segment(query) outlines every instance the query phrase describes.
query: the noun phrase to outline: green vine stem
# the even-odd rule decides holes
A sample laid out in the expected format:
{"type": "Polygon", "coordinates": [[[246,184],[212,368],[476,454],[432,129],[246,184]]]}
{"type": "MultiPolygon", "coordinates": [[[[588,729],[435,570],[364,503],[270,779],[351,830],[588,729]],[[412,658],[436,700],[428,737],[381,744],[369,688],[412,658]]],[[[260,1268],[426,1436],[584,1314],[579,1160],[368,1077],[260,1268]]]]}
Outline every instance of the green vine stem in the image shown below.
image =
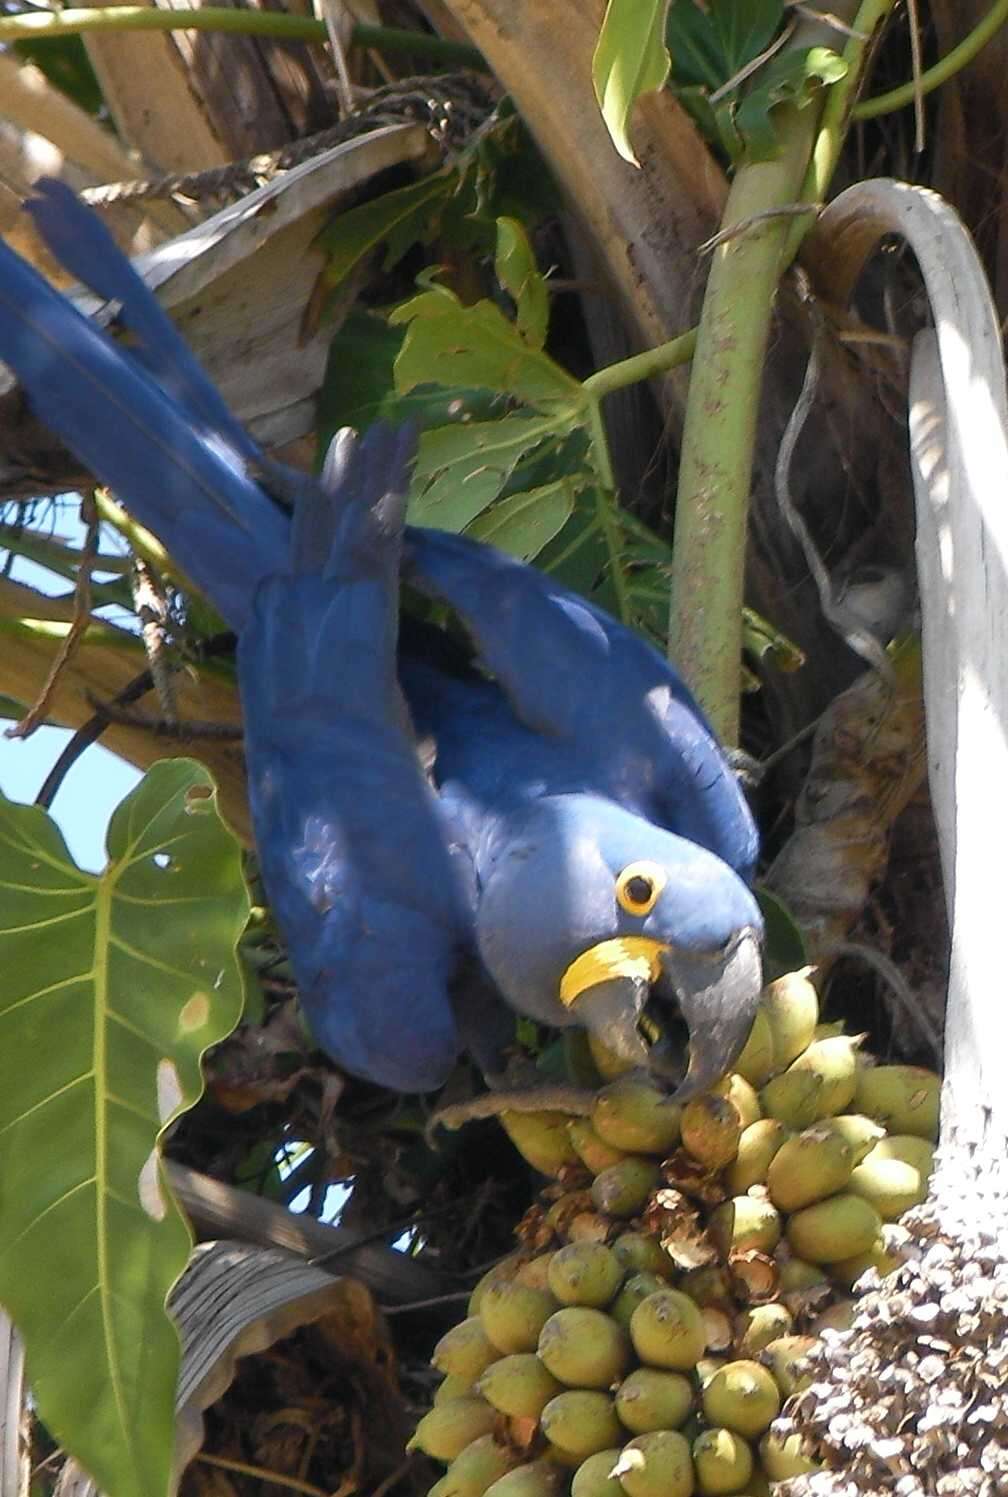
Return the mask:
{"type": "MultiPolygon", "coordinates": [[[[685,418],[676,512],[669,648],[722,739],[730,745],[738,741],[744,571],[750,482],[764,361],[774,298],[793,221],[790,215],[801,190],[816,139],[823,106],[782,104],[773,111],[780,147],[775,159],[759,162],[743,161],[736,170],[722,221],[723,239],[714,250],[699,327],[685,418]]],[[[824,41],[823,28],[814,22],[797,27],[789,45],[797,50],[824,41]]],[[[833,8],[848,23],[858,6],[837,3],[833,8]]]]}
{"type": "MultiPolygon", "coordinates": [[[[0,18],[0,42],[35,40],[104,32],[199,30],[247,34],[311,42],[326,42],[326,24],[310,17],[283,14],[271,11],[237,10],[211,6],[198,10],[168,11],[140,6],[118,6],[66,9],[56,12],[33,12],[0,18]]],[[[407,29],[358,24],[353,27],[352,43],[389,52],[408,52],[447,63],[486,70],[487,64],[478,50],[466,44],[407,29]]]]}
{"type": "Polygon", "coordinates": [[[969,65],[1008,20],[1008,0],[996,0],[989,12],[962,41],[921,76],[885,93],[858,103],[853,110],[853,118],[857,120],[869,119],[899,109],[912,102],[919,95],[927,95],[969,65]]]}

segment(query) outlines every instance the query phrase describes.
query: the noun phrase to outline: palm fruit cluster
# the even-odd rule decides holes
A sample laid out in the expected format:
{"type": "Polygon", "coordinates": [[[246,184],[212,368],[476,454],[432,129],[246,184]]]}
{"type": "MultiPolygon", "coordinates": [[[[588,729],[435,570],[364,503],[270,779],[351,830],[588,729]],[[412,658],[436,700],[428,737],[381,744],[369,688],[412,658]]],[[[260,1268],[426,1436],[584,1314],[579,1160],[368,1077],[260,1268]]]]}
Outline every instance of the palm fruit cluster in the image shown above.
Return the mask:
{"type": "Polygon", "coordinates": [[[802,1360],[821,1329],[849,1324],[849,1287],[870,1266],[883,1273],[895,1264],[892,1222],[926,1195],[938,1118],[939,1078],[915,1067],[871,1065],[857,1039],[818,1021],[818,997],[806,970],[769,985],[737,1068],[717,1088],[678,1107],[641,1075],[624,1073],[614,1057],[592,1046],[603,1084],[587,1118],[554,1113],[504,1114],[507,1131],[531,1163],[554,1179],[518,1228],[519,1249],[478,1283],[464,1318],[436,1346],[432,1363],[444,1376],[432,1409],[420,1422],[411,1445],[447,1465],[429,1497],[701,1497],[767,1493],[775,1482],[815,1469],[799,1437],[775,1434],[773,1425],[787,1399],[804,1386],[802,1360]]]}

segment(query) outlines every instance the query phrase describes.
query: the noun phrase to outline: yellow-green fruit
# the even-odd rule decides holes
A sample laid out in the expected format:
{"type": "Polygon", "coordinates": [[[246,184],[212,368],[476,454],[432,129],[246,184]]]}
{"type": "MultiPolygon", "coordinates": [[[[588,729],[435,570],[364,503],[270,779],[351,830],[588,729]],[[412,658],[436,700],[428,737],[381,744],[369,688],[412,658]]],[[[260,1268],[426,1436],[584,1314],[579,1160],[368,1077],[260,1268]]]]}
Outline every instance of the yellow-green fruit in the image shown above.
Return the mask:
{"type": "Polygon", "coordinates": [[[855,1310],[854,1301],[845,1298],[829,1306],[814,1318],[808,1328],[810,1334],[819,1337],[823,1331],[829,1329],[842,1331],[852,1328],[855,1310]]]}
{"type": "Polygon", "coordinates": [[[535,1353],[519,1353],[504,1357],[487,1368],[477,1384],[478,1392],[496,1410],[511,1417],[537,1419],[546,1403],[563,1389],[535,1353]]]}
{"type": "Polygon", "coordinates": [[[845,1113],[822,1120],[819,1126],[839,1135],[848,1146],[851,1152],[853,1166],[858,1165],[885,1135],[885,1130],[874,1120],[863,1114],[853,1113],[845,1113]]]}
{"type": "Polygon", "coordinates": [[[766,1474],[773,1483],[819,1470],[818,1464],[804,1453],[802,1435],[793,1434],[782,1439],[769,1431],[759,1442],[759,1459],[766,1474]]]}
{"type": "Polygon", "coordinates": [[[750,1034],[742,1051],[735,1063],[735,1070],[756,1089],[761,1088],[773,1073],[775,1068],[773,1037],[770,1021],[762,1002],[757,1010],[750,1034]]]}
{"type": "Polygon", "coordinates": [[[623,1490],[618,1478],[611,1474],[620,1456],[620,1448],[612,1447],[588,1457],[575,1471],[571,1484],[571,1497],[623,1497],[623,1490]]]}
{"type": "Polygon", "coordinates": [[[472,1316],[456,1325],[442,1336],[436,1345],[431,1360],[433,1366],[443,1373],[461,1378],[473,1384],[489,1364],[499,1358],[499,1350],[490,1340],[483,1326],[481,1317],[472,1316]]]}
{"type": "Polygon", "coordinates": [[[609,1308],[609,1316],[624,1329],[628,1330],[632,1316],[638,1305],[651,1295],[668,1287],[668,1280],[652,1272],[643,1272],[630,1276],[609,1308]]]}
{"type": "Polygon", "coordinates": [[[736,1109],[728,1099],[711,1093],[704,1093],[690,1100],[683,1108],[681,1118],[681,1139],[684,1147],[699,1163],[712,1170],[725,1166],[735,1157],[742,1128],[740,1117],[736,1109]]]}
{"type": "Polygon", "coordinates": [[[827,1283],[828,1279],[825,1271],[821,1265],[810,1263],[796,1257],[791,1257],[781,1264],[779,1274],[779,1288],[782,1295],[800,1293],[827,1283]]]}
{"type": "Polygon", "coordinates": [[[896,1160],[900,1160],[916,1168],[925,1182],[929,1180],[933,1170],[934,1158],[934,1146],[923,1138],[912,1135],[903,1134],[887,1136],[880,1138],[871,1152],[873,1158],[896,1160]]]}
{"type": "Polygon", "coordinates": [[[858,1074],[855,1102],[858,1109],[886,1126],[888,1132],[895,1134],[909,1134],[931,1140],[937,1139],[941,1080],[935,1073],[922,1068],[897,1065],[863,1067],[858,1074]]]}
{"type": "Polygon", "coordinates": [[[643,1300],[634,1311],[630,1321],[630,1335],[634,1348],[642,1362],[656,1367],[682,1371],[692,1368],[706,1350],[706,1332],[701,1310],[687,1295],[673,1289],[663,1289],[643,1300]]]}
{"type": "Polygon", "coordinates": [[[520,1266],[513,1278],[517,1283],[543,1291],[547,1291],[549,1287],[549,1267],[553,1254],[547,1252],[527,1261],[520,1266]]]}
{"type": "Polygon", "coordinates": [[[573,1243],[587,1242],[598,1243],[606,1243],[611,1234],[612,1222],[605,1216],[596,1211],[579,1213],[571,1219],[567,1231],[569,1241],[573,1243]]]}
{"type": "Polygon", "coordinates": [[[689,1444],[685,1437],[676,1431],[652,1431],[635,1437],[623,1448],[617,1468],[626,1497],[690,1497],[695,1489],[694,1469],[689,1444]]]}
{"type": "Polygon", "coordinates": [[[598,1039],[589,1032],[588,1041],[591,1057],[599,1074],[604,1081],[610,1081],[637,1069],[637,1063],[619,1056],[607,1047],[598,1039]]]}
{"type": "Polygon", "coordinates": [[[715,1209],[709,1220],[709,1228],[723,1255],[731,1251],[743,1251],[754,1249],[771,1254],[781,1237],[782,1225],[780,1215],[770,1201],[758,1196],[740,1195],[733,1198],[715,1209]]]}
{"type": "Polygon", "coordinates": [[[552,1497],[560,1484],[561,1476],[559,1471],[547,1461],[540,1460],[519,1466],[502,1476],[487,1489],[486,1497],[552,1497]]]}
{"type": "Polygon", "coordinates": [[[597,1094],[593,1108],[591,1121],[596,1133],[612,1147],[630,1152],[664,1154],[674,1147],[679,1138],[680,1107],[670,1101],[667,1094],[650,1084],[630,1076],[625,1076],[610,1083],[597,1094]]]}
{"type": "Polygon", "coordinates": [[[607,1388],[621,1379],[630,1360],[630,1347],[626,1332],[609,1316],[598,1310],[579,1307],[570,1307],[556,1311],[544,1325],[538,1343],[538,1354],[550,1372],[566,1386],[591,1389],[607,1388]]]}
{"type": "Polygon", "coordinates": [[[830,1274],[833,1279],[849,1288],[870,1268],[874,1268],[882,1278],[896,1269],[903,1260],[899,1254],[891,1251],[886,1245],[883,1238],[879,1238],[866,1252],[830,1264],[830,1274]]]}
{"type": "Polygon", "coordinates": [[[675,1428],[682,1424],[692,1410],[693,1390],[689,1381],[680,1373],[640,1367],[628,1375],[616,1391],[615,1404],[617,1414],[623,1425],[633,1433],[645,1433],[653,1430],[675,1428]]]}
{"type": "Polygon", "coordinates": [[[477,1316],[482,1296],[486,1289],[492,1283],[514,1279],[522,1267],[522,1260],[518,1254],[512,1254],[492,1266],[478,1281],[473,1289],[468,1302],[467,1315],[471,1317],[477,1316]]]}
{"type": "Polygon", "coordinates": [[[702,1391],[702,1406],[705,1417],[711,1425],[723,1426],[749,1439],[755,1438],[767,1429],[780,1410],[780,1395],[778,1386],[770,1370],[755,1361],[744,1359],[729,1362],[704,1383],[702,1391]]]}
{"type": "Polygon", "coordinates": [[[738,1316],[735,1323],[737,1354],[743,1358],[754,1358],[769,1344],[780,1337],[791,1333],[793,1329],[793,1318],[786,1306],[778,1302],[771,1302],[751,1307],[738,1316]]]}
{"type": "Polygon", "coordinates": [[[783,1121],[793,1128],[806,1128],[818,1120],[843,1112],[854,1099],[857,1082],[859,1040],[849,1036],[837,1036],[813,1042],[782,1074],[771,1079],[761,1091],[761,1102],[766,1113],[783,1121]]]}
{"type": "Polygon", "coordinates": [[[702,1308],[710,1307],[728,1310],[734,1309],[734,1301],[728,1276],[725,1270],[717,1265],[707,1265],[688,1272],[677,1286],[702,1308]]]}
{"type": "Polygon", "coordinates": [[[518,1457],[513,1451],[497,1443],[492,1434],[486,1434],[468,1445],[452,1463],[442,1481],[438,1483],[442,1497],[481,1497],[494,1482],[518,1464],[518,1457]]]}
{"type": "Polygon", "coordinates": [[[611,1244],[613,1251],[629,1275],[645,1271],[660,1275],[667,1276],[673,1271],[673,1264],[654,1237],[638,1233],[624,1233],[611,1244]]]}
{"type": "Polygon", "coordinates": [[[444,1378],[435,1391],[433,1402],[436,1407],[456,1399],[473,1396],[475,1391],[473,1385],[469,1380],[450,1375],[444,1378]]]}
{"type": "Polygon", "coordinates": [[[731,1103],[738,1116],[743,1129],[762,1118],[762,1111],[757,1090],[745,1077],[736,1070],[727,1074],[712,1090],[713,1094],[720,1096],[731,1103]]]}
{"type": "Polygon", "coordinates": [[[762,996],[760,1006],[767,1018],[772,1038],[775,1071],[783,1070],[812,1044],[818,1019],[818,994],[809,979],[810,967],[782,976],[767,986],[762,996]]]}
{"type": "Polygon", "coordinates": [[[618,1292],[626,1273],[619,1259],[612,1250],[600,1243],[581,1242],[572,1244],[560,1249],[552,1255],[549,1270],[549,1289],[560,1304],[601,1308],[609,1304],[618,1292]]]}
{"type": "Polygon", "coordinates": [[[495,1410],[482,1398],[470,1396],[453,1400],[433,1408],[420,1420],[413,1435],[407,1444],[407,1450],[419,1449],[433,1458],[447,1463],[452,1461],[473,1441],[491,1432],[497,1416],[495,1410]]]}
{"type": "Polygon", "coordinates": [[[602,1450],[620,1444],[622,1429],[616,1416],[612,1398],[604,1392],[579,1389],[561,1393],[547,1403],[541,1415],[541,1427],[547,1438],[563,1455],[581,1460],[602,1450]]]}
{"type": "Polygon", "coordinates": [[[839,1134],[823,1128],[813,1127],[788,1139],[777,1152],[768,1169],[766,1183],[770,1199],[782,1211],[790,1213],[836,1193],[850,1180],[853,1162],[850,1147],[839,1134]]]}
{"type": "Polygon", "coordinates": [[[660,1181],[660,1172],[657,1163],[649,1159],[628,1156],[619,1163],[600,1172],[592,1182],[591,1197],[597,1209],[607,1215],[622,1218],[633,1216],[642,1210],[648,1198],[660,1181]]]}
{"type": "Polygon", "coordinates": [[[753,1457],[749,1445],[735,1432],[726,1428],[711,1428],[702,1433],[693,1441],[692,1454],[698,1490],[707,1497],[717,1497],[721,1494],[741,1493],[753,1471],[753,1457]]]}
{"type": "Polygon", "coordinates": [[[874,1152],[852,1172],[848,1188],[872,1204],[884,1222],[895,1222],[912,1206],[923,1202],[927,1196],[927,1181],[916,1167],[900,1159],[878,1157],[874,1152]]]}
{"type": "Polygon", "coordinates": [[[882,1220],[873,1206],[862,1198],[850,1193],[843,1193],[803,1209],[790,1217],[787,1226],[788,1241],[798,1256],[817,1263],[833,1263],[868,1250],[879,1235],[882,1220]]]}
{"type": "Polygon", "coordinates": [[[573,1118],[568,1123],[568,1133],[572,1146],[581,1160],[592,1173],[596,1174],[609,1167],[618,1163],[626,1157],[625,1151],[614,1148],[602,1140],[596,1132],[587,1118],[573,1118]]]}
{"type": "Polygon", "coordinates": [[[791,1135],[789,1128],[778,1119],[763,1118],[744,1128],[741,1134],[735,1159],[729,1166],[724,1175],[725,1185],[733,1195],[743,1195],[752,1185],[765,1183],[770,1164],[778,1151],[791,1135]]]}
{"type": "Polygon", "coordinates": [[[808,1353],[815,1344],[814,1338],[804,1335],[785,1335],[770,1342],[760,1353],[760,1360],[771,1374],[782,1397],[786,1398],[805,1387],[811,1380],[811,1372],[804,1370],[803,1364],[808,1353]]]}
{"type": "Polygon", "coordinates": [[[557,1307],[557,1303],[550,1292],[515,1282],[489,1285],[481,1301],[480,1317],[489,1340],[502,1354],[535,1351],[540,1332],[557,1307]]]}
{"type": "Polygon", "coordinates": [[[517,1149],[533,1168],[551,1177],[557,1176],[564,1167],[579,1163],[578,1157],[572,1146],[567,1132],[568,1114],[551,1111],[528,1113],[516,1111],[505,1111],[500,1114],[500,1121],[517,1149]]]}

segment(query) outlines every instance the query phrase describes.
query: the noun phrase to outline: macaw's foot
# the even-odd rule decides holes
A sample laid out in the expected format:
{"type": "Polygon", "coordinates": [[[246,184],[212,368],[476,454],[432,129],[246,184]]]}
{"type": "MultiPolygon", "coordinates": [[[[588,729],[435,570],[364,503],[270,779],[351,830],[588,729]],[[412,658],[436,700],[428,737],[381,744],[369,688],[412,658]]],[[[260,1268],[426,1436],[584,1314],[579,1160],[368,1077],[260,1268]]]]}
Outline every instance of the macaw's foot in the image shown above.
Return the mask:
{"type": "Polygon", "coordinates": [[[498,1116],[507,1112],[533,1113],[547,1111],[563,1112],[575,1116],[589,1116],[595,1097],[595,1091],[565,1083],[541,1084],[531,1086],[513,1087],[488,1092],[462,1103],[452,1104],[439,1109],[432,1115],[425,1131],[428,1144],[434,1146],[433,1137],[438,1127],[455,1131],[470,1121],[498,1116]]]}

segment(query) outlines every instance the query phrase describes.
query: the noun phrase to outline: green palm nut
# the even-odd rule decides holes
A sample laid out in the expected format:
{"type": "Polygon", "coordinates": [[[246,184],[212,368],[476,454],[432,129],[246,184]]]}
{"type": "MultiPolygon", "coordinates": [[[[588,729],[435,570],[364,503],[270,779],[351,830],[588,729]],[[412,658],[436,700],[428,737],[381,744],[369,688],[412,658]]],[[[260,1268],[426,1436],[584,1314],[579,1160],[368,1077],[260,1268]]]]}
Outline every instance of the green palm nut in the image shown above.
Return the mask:
{"type": "Polygon", "coordinates": [[[882,1123],[890,1134],[908,1134],[931,1140],[937,1139],[941,1080],[933,1072],[917,1067],[897,1065],[863,1067],[858,1073],[855,1103],[858,1110],[882,1123]]]}
{"type": "Polygon", "coordinates": [[[678,1287],[687,1294],[702,1308],[712,1307],[730,1312],[734,1310],[734,1299],[728,1275],[725,1269],[715,1264],[695,1268],[686,1273],[678,1287]]]}
{"type": "Polygon", "coordinates": [[[797,1257],[790,1256],[779,1266],[779,1290],[782,1295],[802,1292],[828,1283],[828,1276],[821,1265],[807,1262],[797,1257]]]}
{"type": "Polygon", "coordinates": [[[752,1249],[771,1254],[781,1238],[782,1224],[780,1215],[772,1203],[761,1196],[743,1194],[732,1198],[715,1209],[709,1220],[708,1227],[723,1255],[727,1256],[730,1251],[744,1251],[752,1249]]]}
{"type": "Polygon", "coordinates": [[[649,1368],[638,1368],[627,1376],[616,1391],[615,1398],[616,1412],[622,1424],[635,1435],[654,1430],[676,1428],[682,1424],[691,1412],[693,1404],[693,1389],[688,1379],[680,1373],[649,1368]]]}
{"type": "Polygon", "coordinates": [[[452,1375],[473,1383],[491,1363],[497,1359],[500,1353],[487,1335],[480,1316],[471,1316],[445,1333],[436,1344],[431,1360],[436,1369],[448,1375],[452,1375]]]}
{"type": "Polygon", "coordinates": [[[760,1439],[758,1450],[760,1462],[767,1477],[773,1482],[782,1481],[794,1477],[809,1474],[819,1469],[819,1464],[806,1454],[803,1436],[795,1433],[782,1439],[770,1431],[760,1439]]]}
{"type": "Polygon", "coordinates": [[[624,1497],[623,1490],[618,1478],[611,1474],[620,1456],[620,1448],[611,1447],[587,1458],[575,1471],[571,1484],[571,1497],[624,1497]]]}
{"type": "Polygon", "coordinates": [[[735,1063],[735,1070],[756,1089],[761,1088],[774,1072],[775,1064],[773,1034],[768,1015],[762,1003],[757,1009],[750,1034],[742,1051],[735,1063]]]}
{"type": "Polygon", "coordinates": [[[610,1246],[628,1274],[638,1273],[646,1271],[667,1277],[673,1270],[673,1264],[654,1237],[640,1233],[623,1233],[610,1246]]]}
{"type": "Polygon", "coordinates": [[[698,1489],[706,1497],[718,1497],[722,1494],[741,1493],[753,1472],[753,1455],[748,1443],[735,1432],[726,1428],[711,1428],[701,1433],[692,1443],[692,1455],[698,1489]]]}
{"type": "Polygon", "coordinates": [[[766,1183],[771,1202],[782,1211],[790,1213],[836,1193],[851,1179],[853,1161],[850,1147],[839,1133],[815,1125],[788,1139],[777,1152],[768,1169],[766,1183]]]}
{"type": "Polygon", "coordinates": [[[594,1175],[626,1158],[625,1151],[613,1147],[605,1142],[596,1132],[587,1118],[578,1117],[570,1120],[566,1126],[572,1147],[585,1165],[594,1175]]]}
{"type": "Polygon", "coordinates": [[[712,1426],[723,1426],[748,1439],[761,1435],[778,1415],[781,1403],[780,1392],[772,1372],[758,1362],[742,1358],[728,1363],[705,1382],[702,1389],[702,1406],[705,1418],[712,1426]]]}
{"type": "Polygon", "coordinates": [[[540,1460],[519,1466],[501,1477],[488,1488],[485,1497],[553,1497],[560,1483],[561,1473],[548,1461],[540,1460]]]}
{"type": "Polygon", "coordinates": [[[660,1182],[660,1171],[657,1163],[650,1159],[628,1156],[619,1163],[599,1172],[591,1185],[591,1198],[597,1209],[609,1216],[624,1218],[633,1216],[642,1210],[652,1192],[660,1182]]]}
{"type": "Polygon", "coordinates": [[[617,1055],[593,1034],[589,1032],[588,1037],[589,1052],[599,1075],[603,1081],[612,1081],[627,1073],[637,1069],[637,1063],[617,1055]]]}
{"type": "Polygon", "coordinates": [[[560,1304],[601,1308],[609,1304],[618,1292],[626,1272],[616,1254],[609,1248],[599,1242],[579,1242],[561,1248],[552,1255],[549,1268],[549,1289],[560,1304]]]}
{"type": "Polygon", "coordinates": [[[502,1358],[488,1367],[477,1384],[478,1392],[493,1408],[510,1417],[538,1419],[545,1404],[562,1390],[562,1385],[553,1376],[535,1353],[517,1353],[502,1358]]]}
{"type": "Polygon", "coordinates": [[[875,1269],[881,1278],[896,1269],[903,1260],[901,1255],[889,1249],[881,1236],[866,1252],[830,1264],[830,1274],[833,1279],[849,1288],[870,1268],[875,1269]]]}
{"type": "Polygon", "coordinates": [[[689,1296],[679,1291],[665,1288],[651,1295],[640,1303],[632,1314],[630,1322],[630,1337],[637,1354],[644,1364],[677,1371],[686,1371],[692,1368],[704,1353],[706,1346],[706,1330],[702,1312],[689,1296]]]}
{"type": "Polygon", "coordinates": [[[557,1302],[549,1291],[513,1281],[490,1285],[481,1300],[480,1317],[488,1337],[501,1354],[535,1351],[542,1328],[557,1308],[557,1302]]]}
{"type": "Polygon", "coordinates": [[[735,1106],[726,1098],[710,1092],[698,1095],[686,1103],[681,1114],[681,1138],[683,1146],[693,1158],[708,1169],[715,1170],[728,1164],[735,1158],[742,1129],[741,1119],[735,1106]]]}
{"type": "Polygon", "coordinates": [[[801,1210],[790,1217],[787,1226],[787,1238],[794,1252],[800,1257],[815,1263],[833,1263],[867,1251],[877,1239],[881,1226],[881,1218],[873,1206],[861,1197],[848,1192],[839,1194],[801,1210]]]}
{"type": "Polygon", "coordinates": [[[472,1396],[475,1390],[470,1381],[453,1375],[449,1375],[444,1378],[435,1391],[433,1400],[435,1407],[456,1399],[472,1396]]]}
{"type": "Polygon", "coordinates": [[[418,1449],[435,1459],[449,1464],[473,1441],[491,1432],[497,1416],[495,1410],[484,1399],[474,1396],[455,1399],[434,1407],[421,1419],[406,1447],[410,1451],[418,1449]]]}
{"type": "Polygon", "coordinates": [[[813,1042],[782,1074],[771,1079],[763,1088],[760,1097],[765,1112],[796,1129],[806,1128],[817,1121],[845,1111],[854,1098],[857,1085],[859,1039],[848,1036],[837,1036],[813,1042]]]}
{"type": "Polygon", "coordinates": [[[884,1222],[895,1222],[911,1207],[924,1201],[928,1190],[927,1181],[915,1166],[901,1159],[878,1157],[874,1151],[852,1172],[848,1188],[874,1206],[884,1222]]]}
{"type": "Polygon", "coordinates": [[[763,1116],[757,1089],[736,1070],[726,1074],[718,1084],[712,1088],[712,1093],[725,1099],[733,1106],[739,1118],[741,1127],[745,1128],[763,1116]]]}
{"type": "Polygon", "coordinates": [[[626,1497],[690,1497],[695,1488],[695,1478],[689,1443],[683,1435],[676,1431],[661,1430],[635,1436],[624,1448],[616,1468],[626,1497]]]}
{"type": "Polygon", "coordinates": [[[769,1344],[780,1337],[791,1333],[793,1329],[793,1317],[786,1306],[777,1301],[751,1307],[740,1314],[735,1321],[735,1344],[738,1355],[743,1358],[755,1358],[769,1344]]]}
{"type": "Polygon", "coordinates": [[[652,1272],[642,1272],[629,1277],[623,1287],[609,1308],[609,1316],[625,1330],[629,1330],[631,1318],[638,1305],[651,1295],[668,1287],[668,1280],[652,1272]]]}
{"type": "Polygon", "coordinates": [[[590,1122],[601,1139],[614,1148],[633,1153],[666,1154],[679,1140],[680,1107],[670,1101],[667,1094],[649,1083],[629,1075],[611,1082],[596,1095],[590,1122]]]}
{"type": "Polygon", "coordinates": [[[492,1434],[486,1434],[468,1445],[452,1463],[445,1476],[438,1484],[439,1497],[481,1497],[492,1484],[518,1464],[518,1456],[509,1448],[498,1444],[492,1434]]]}
{"type": "Polygon", "coordinates": [[[872,1158],[900,1160],[916,1168],[925,1182],[929,1180],[933,1169],[934,1159],[934,1146],[923,1138],[906,1134],[895,1134],[881,1137],[872,1151],[872,1158]]]}
{"type": "Polygon", "coordinates": [[[543,1291],[549,1291],[549,1267],[554,1253],[551,1252],[539,1255],[523,1263],[518,1269],[514,1277],[515,1282],[543,1291]]]}
{"type": "Polygon", "coordinates": [[[767,1017],[772,1037],[775,1072],[784,1071],[813,1041],[818,1018],[818,994],[809,979],[810,968],[783,975],[767,986],[762,996],[760,1005],[767,1017]]]}
{"type": "Polygon", "coordinates": [[[500,1113],[500,1121],[515,1147],[532,1167],[547,1176],[556,1177],[565,1166],[578,1164],[579,1160],[567,1133],[568,1114],[554,1111],[524,1112],[510,1110],[500,1113]]]}
{"type": "Polygon", "coordinates": [[[775,1118],[762,1118],[744,1128],[740,1136],[736,1156],[725,1172],[724,1179],[727,1189],[734,1195],[743,1195],[752,1185],[765,1183],[770,1164],[777,1152],[792,1135],[787,1125],[775,1118]]]}
{"type": "Polygon", "coordinates": [[[546,1437],[562,1456],[582,1460],[605,1449],[619,1444],[623,1432],[615,1413],[613,1398],[601,1391],[579,1389],[563,1392],[555,1397],[544,1407],[541,1417],[541,1428],[546,1437]]]}
{"type": "Polygon", "coordinates": [[[470,1318],[478,1315],[481,1299],[490,1283],[513,1279],[521,1269],[521,1257],[517,1254],[512,1254],[492,1266],[478,1281],[472,1290],[468,1303],[467,1314],[470,1318]]]}
{"type": "Polygon", "coordinates": [[[784,1335],[770,1342],[760,1353],[760,1359],[773,1378],[783,1399],[801,1390],[811,1382],[812,1373],[803,1366],[808,1353],[816,1344],[815,1338],[805,1335],[784,1335]]]}
{"type": "Polygon", "coordinates": [[[885,1130],[874,1120],[863,1114],[853,1113],[845,1113],[822,1120],[820,1126],[837,1134],[846,1142],[851,1151],[853,1166],[857,1166],[885,1135],[885,1130]]]}
{"type": "Polygon", "coordinates": [[[555,1312],[544,1325],[538,1342],[538,1355],[550,1372],[562,1383],[570,1387],[593,1389],[607,1388],[622,1379],[630,1359],[630,1345],[626,1331],[608,1315],[599,1310],[581,1307],[568,1307],[555,1312]]]}

